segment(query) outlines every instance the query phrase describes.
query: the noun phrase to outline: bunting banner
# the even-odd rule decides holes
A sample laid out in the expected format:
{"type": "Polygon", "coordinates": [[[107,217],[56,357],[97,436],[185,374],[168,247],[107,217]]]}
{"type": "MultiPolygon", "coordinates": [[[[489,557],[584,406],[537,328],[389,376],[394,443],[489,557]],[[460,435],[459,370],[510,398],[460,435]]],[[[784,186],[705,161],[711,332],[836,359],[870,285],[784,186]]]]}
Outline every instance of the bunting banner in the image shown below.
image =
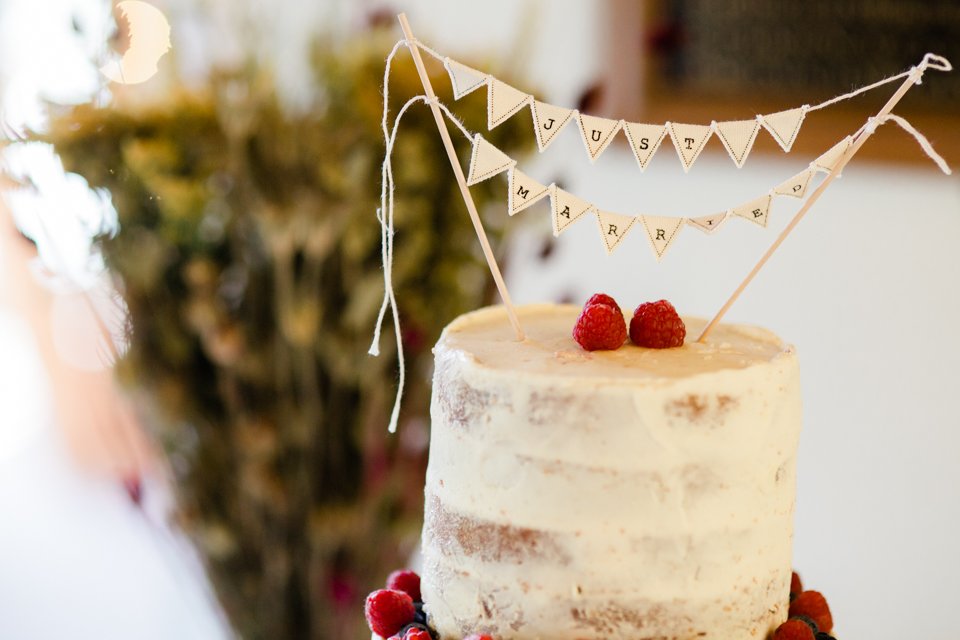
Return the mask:
{"type": "Polygon", "coordinates": [[[572,223],[588,212],[596,209],[593,205],[553,185],[552,197],[552,215],[554,236],[559,236],[572,223]]]}
{"type": "Polygon", "coordinates": [[[624,123],[624,130],[634,155],[641,171],[645,170],[654,153],[658,150],[667,132],[666,125],[659,125],[636,123],[624,123]]]}
{"type": "Polygon", "coordinates": [[[808,169],[792,177],[774,188],[774,194],[800,198],[804,197],[808,185],[815,172],[812,168],[808,169]]]}
{"type": "Polygon", "coordinates": [[[846,151],[850,146],[853,138],[848,136],[839,142],[826,152],[814,160],[814,164],[817,169],[827,172],[832,172],[846,151]]]}
{"type": "Polygon", "coordinates": [[[504,153],[498,148],[488,142],[478,133],[474,137],[470,163],[466,180],[468,186],[472,186],[508,169],[514,165],[515,161],[504,153]]]}
{"type": "Polygon", "coordinates": [[[785,152],[789,152],[796,138],[806,114],[807,105],[798,108],[766,115],[758,116],[759,120],[785,152]]]}
{"type": "Polygon", "coordinates": [[[620,130],[623,124],[623,120],[612,120],[578,113],[578,119],[582,138],[591,162],[595,162],[601,153],[608,147],[616,133],[620,130]]]}
{"type": "Polygon", "coordinates": [[[748,220],[763,227],[767,227],[768,216],[772,200],[772,196],[767,194],[742,205],[731,209],[730,213],[748,220]]]}
{"type": "Polygon", "coordinates": [[[732,121],[713,123],[717,136],[720,140],[737,167],[741,168],[745,162],[751,150],[760,129],[760,122],[757,118],[750,120],[732,121]]]}
{"type": "Polygon", "coordinates": [[[510,169],[508,182],[509,186],[508,203],[508,214],[512,216],[534,204],[548,195],[552,188],[539,183],[514,167],[510,169]]]}
{"type": "Polygon", "coordinates": [[[595,209],[602,239],[608,255],[612,254],[629,232],[637,221],[636,217],[595,209]]]}
{"type": "Polygon", "coordinates": [[[675,147],[685,170],[687,173],[700,154],[712,133],[712,128],[708,126],[690,124],[668,123],[667,126],[675,147]]]}
{"type": "Polygon", "coordinates": [[[534,127],[539,150],[544,151],[560,131],[572,121],[575,110],[558,107],[549,104],[534,100],[531,105],[534,127]]]}
{"type": "Polygon", "coordinates": [[[655,258],[659,262],[676,241],[683,227],[689,225],[707,234],[712,234],[731,217],[743,218],[761,227],[767,227],[774,196],[801,198],[805,196],[813,177],[821,165],[835,164],[849,145],[851,138],[845,138],[815,160],[808,168],[785,180],[762,195],[720,212],[704,216],[681,217],[642,214],[628,215],[605,210],[552,184],[544,185],[518,169],[516,161],[478,134],[474,134],[467,183],[474,184],[507,171],[508,196],[507,211],[511,217],[543,200],[550,199],[551,223],[554,236],[558,236],[586,214],[591,212],[595,214],[604,250],[609,255],[619,248],[626,237],[635,227],[642,229],[655,258]]]}
{"type": "Polygon", "coordinates": [[[532,97],[489,75],[488,82],[488,129],[493,129],[519,111],[531,101],[532,97]]]}
{"type": "Polygon", "coordinates": [[[446,57],[444,61],[444,65],[447,70],[451,80],[454,98],[457,100],[486,84],[488,75],[446,57]]]}
{"type": "Polygon", "coordinates": [[[678,235],[680,230],[684,223],[684,218],[677,218],[641,215],[639,217],[647,233],[647,237],[651,248],[656,256],[657,261],[659,262],[678,235]]]}
{"type": "Polygon", "coordinates": [[[728,217],[728,212],[725,211],[720,213],[704,216],[689,218],[685,221],[690,225],[710,235],[719,228],[728,217]]]}
{"type": "MultiPolygon", "coordinates": [[[[817,105],[806,105],[771,113],[758,115],[751,119],[712,122],[708,125],[667,122],[662,124],[631,122],[580,113],[578,110],[553,105],[542,101],[494,77],[448,57],[442,58],[436,52],[427,51],[443,62],[449,76],[455,99],[459,99],[483,86],[487,87],[488,129],[492,130],[528,105],[531,109],[533,126],[539,150],[543,152],[571,122],[576,121],[589,161],[594,162],[613,143],[622,131],[641,171],[645,170],[666,135],[670,135],[684,171],[689,171],[714,134],[737,168],[743,167],[761,130],[766,131],[784,152],[790,152],[800,132],[807,113],[853,97],[880,83],[842,95],[817,105]]],[[[826,154],[818,169],[828,171],[829,159],[838,160],[843,150],[836,151],[835,157],[826,154]]]]}

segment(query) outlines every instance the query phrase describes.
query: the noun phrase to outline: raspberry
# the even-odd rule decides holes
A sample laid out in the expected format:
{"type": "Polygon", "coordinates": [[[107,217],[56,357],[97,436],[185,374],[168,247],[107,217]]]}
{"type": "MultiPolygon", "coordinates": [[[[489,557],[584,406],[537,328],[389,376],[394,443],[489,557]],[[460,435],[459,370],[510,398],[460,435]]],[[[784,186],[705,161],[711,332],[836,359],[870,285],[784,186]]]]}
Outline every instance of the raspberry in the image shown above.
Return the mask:
{"type": "Polygon", "coordinates": [[[815,636],[813,632],[807,624],[799,620],[789,619],[778,627],[774,634],[773,640],[815,640],[815,636]]]}
{"type": "Polygon", "coordinates": [[[790,597],[791,603],[803,590],[802,583],[799,575],[794,571],[791,578],[790,593],[790,597]]]}
{"type": "Polygon", "coordinates": [[[584,307],[594,304],[605,304],[619,309],[619,306],[611,296],[603,293],[596,293],[585,303],[584,307]]]}
{"type": "Polygon", "coordinates": [[[371,631],[384,638],[389,638],[414,619],[415,611],[413,601],[409,594],[400,591],[389,589],[382,589],[372,592],[367,598],[365,604],[365,616],[371,631]]]}
{"type": "Polygon", "coordinates": [[[588,351],[617,349],[625,342],[627,334],[626,325],[623,315],[619,307],[603,304],[587,304],[578,318],[573,331],[573,338],[582,348],[588,351]]]}
{"type": "Polygon", "coordinates": [[[685,338],[686,332],[685,326],[673,306],[666,299],[661,301],[644,303],[637,307],[630,323],[630,338],[636,344],[642,347],[662,349],[682,346],[685,338]]]}
{"type": "Polygon", "coordinates": [[[422,629],[416,628],[410,628],[404,635],[402,640],[432,640],[432,639],[428,631],[422,629]]]}
{"type": "Polygon", "coordinates": [[[475,634],[468,635],[464,640],[493,640],[492,636],[484,634],[475,634]]]}
{"type": "Polygon", "coordinates": [[[824,597],[820,592],[814,591],[803,591],[791,603],[789,609],[789,616],[805,616],[810,618],[815,622],[821,631],[828,633],[832,630],[833,625],[832,616],[828,605],[824,597]]]}
{"type": "Polygon", "coordinates": [[[418,574],[411,570],[407,569],[393,571],[387,578],[386,588],[402,591],[408,594],[415,601],[422,601],[420,586],[420,578],[418,574]]]}

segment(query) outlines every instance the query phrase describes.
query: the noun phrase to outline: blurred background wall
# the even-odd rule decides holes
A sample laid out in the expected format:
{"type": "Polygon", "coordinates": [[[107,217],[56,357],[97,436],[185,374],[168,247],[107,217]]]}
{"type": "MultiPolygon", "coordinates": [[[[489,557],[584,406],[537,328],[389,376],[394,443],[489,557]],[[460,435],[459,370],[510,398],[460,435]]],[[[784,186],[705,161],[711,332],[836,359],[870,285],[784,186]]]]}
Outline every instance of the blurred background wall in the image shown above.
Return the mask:
{"type": "MultiPolygon", "coordinates": [[[[960,277],[960,178],[942,176],[893,125],[881,128],[746,292],[727,318],[770,327],[799,347],[806,417],[798,473],[795,561],[807,584],[828,595],[841,637],[952,639],[944,614],[960,596],[955,574],[960,567],[960,550],[953,542],[960,520],[960,408],[955,401],[959,362],[960,277]]],[[[36,365],[19,328],[4,332],[4,401],[0,448],[0,561],[0,599],[11,604],[0,618],[0,638],[74,637],[215,638],[218,619],[188,554],[155,542],[117,484],[81,478],[53,441],[39,381],[28,394],[16,391],[36,365]]],[[[254,20],[262,30],[258,48],[273,55],[280,92],[293,107],[309,105],[302,79],[310,70],[303,54],[314,33],[346,33],[364,30],[372,13],[406,11],[419,38],[446,55],[474,60],[493,73],[524,79],[521,87],[552,103],[576,107],[592,87],[597,115],[626,115],[625,109],[675,120],[672,99],[693,122],[703,122],[703,103],[717,106],[716,118],[751,117],[769,106],[792,108],[805,93],[794,86],[780,93],[768,87],[748,98],[713,93],[672,95],[668,71],[642,64],[621,69],[611,62],[619,46],[649,51],[616,25],[631,3],[558,1],[455,3],[422,0],[391,4],[367,2],[252,2],[245,17],[236,2],[158,2],[173,18],[175,63],[188,82],[202,83],[204,66],[241,57],[248,42],[231,34],[238,20],[254,20]],[[214,19],[194,20],[194,8],[214,19]]],[[[684,314],[708,316],[715,312],[799,206],[780,199],[767,229],[731,224],[710,238],[687,230],[660,265],[637,236],[608,259],[592,224],[583,221],[554,241],[546,204],[537,205],[507,223],[507,281],[517,302],[584,298],[603,289],[628,305],[667,296],[684,314]]],[[[714,139],[687,176],[669,147],[663,147],[643,175],[625,145],[613,146],[592,166],[573,127],[563,132],[547,153],[520,162],[526,171],[541,182],[562,181],[567,189],[612,211],[681,215],[709,214],[724,204],[748,198],[802,169],[823,147],[800,145],[804,138],[836,141],[873,112],[889,92],[881,88],[875,96],[805,122],[795,154],[785,155],[772,145],[758,150],[739,171],[714,139]]],[[[27,0],[12,0],[0,15],[3,72],[9,83],[32,64],[41,65],[44,86],[59,87],[83,74],[68,72],[74,50],[61,48],[75,13],[103,16],[101,3],[76,1],[47,4],[41,16],[27,0]]],[[[917,123],[954,168],[960,167],[955,102],[934,102],[923,93],[945,79],[932,71],[897,112],[918,117],[917,123]]],[[[670,60],[693,31],[673,9],[697,7],[696,3],[665,3],[666,10],[632,13],[640,22],[637,38],[655,33],[662,60],[670,60]]],[[[860,80],[843,74],[854,66],[845,50],[832,93],[847,91],[860,80]]],[[[817,49],[827,70],[835,56],[800,25],[800,42],[817,49]]],[[[917,56],[868,77],[873,80],[919,61],[917,56]]],[[[830,97],[830,87],[814,87],[807,102],[830,97]]],[[[97,92],[95,75],[72,95],[97,92]]],[[[939,52],[960,63],[960,49],[939,52]]],[[[922,3],[903,3],[914,17],[922,3]]]]}

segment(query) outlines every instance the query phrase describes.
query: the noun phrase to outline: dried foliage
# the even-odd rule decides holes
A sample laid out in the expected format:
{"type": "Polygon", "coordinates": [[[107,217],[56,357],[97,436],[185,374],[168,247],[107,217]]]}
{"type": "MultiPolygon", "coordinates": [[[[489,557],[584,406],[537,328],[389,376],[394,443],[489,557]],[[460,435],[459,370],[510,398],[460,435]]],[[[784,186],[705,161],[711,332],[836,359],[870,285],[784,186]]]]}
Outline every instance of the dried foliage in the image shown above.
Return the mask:
{"type": "MultiPolygon", "coordinates": [[[[203,93],[178,93],[149,108],[80,106],[58,114],[48,135],[69,170],[83,175],[92,186],[109,188],[119,213],[121,232],[100,242],[109,265],[120,278],[133,325],[132,348],[119,366],[123,378],[151,399],[152,429],[167,451],[177,484],[179,521],[197,543],[219,597],[237,632],[246,639],[363,638],[362,597],[416,549],[420,527],[431,357],[429,350],[443,325],[458,314],[491,301],[489,277],[428,108],[418,105],[404,118],[395,155],[397,198],[395,279],[410,370],[401,434],[390,438],[384,430],[396,383],[396,359],[391,330],[385,331],[380,359],[366,354],[382,292],[378,208],[382,143],[380,127],[383,57],[391,43],[374,36],[343,47],[318,46],[316,57],[318,104],[306,114],[288,114],[277,104],[270,79],[259,73],[215,77],[203,93]]],[[[394,66],[392,111],[423,89],[405,53],[394,66]]],[[[485,130],[484,91],[456,103],[469,129],[485,130]]],[[[517,118],[487,135],[508,152],[523,125],[517,118]]],[[[472,188],[478,203],[505,197],[501,180],[472,188]]],[[[450,104],[447,77],[435,66],[439,96],[450,104]]],[[[503,225],[499,213],[487,221],[495,246],[503,225]]],[[[454,132],[463,159],[468,145],[454,132]]]]}

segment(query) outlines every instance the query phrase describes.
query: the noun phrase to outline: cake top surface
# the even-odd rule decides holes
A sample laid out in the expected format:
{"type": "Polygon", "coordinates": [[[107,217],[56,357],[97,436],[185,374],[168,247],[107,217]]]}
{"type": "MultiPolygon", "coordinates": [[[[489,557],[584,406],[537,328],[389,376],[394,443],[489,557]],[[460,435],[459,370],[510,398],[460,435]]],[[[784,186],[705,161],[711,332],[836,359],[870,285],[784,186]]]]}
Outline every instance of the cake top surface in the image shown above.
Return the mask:
{"type": "MultiPolygon", "coordinates": [[[[794,353],[793,349],[772,332],[758,327],[727,324],[718,325],[704,344],[694,342],[706,324],[704,319],[684,317],[688,337],[682,347],[670,349],[650,349],[638,347],[629,342],[615,351],[585,351],[572,339],[572,329],[582,308],[571,304],[536,304],[518,306],[517,311],[526,336],[525,341],[517,342],[503,306],[486,307],[460,316],[446,327],[435,349],[458,351],[481,366],[497,370],[523,371],[527,373],[567,377],[632,379],[682,378],[697,374],[744,368],[773,361],[794,353]]],[[[628,323],[631,313],[625,312],[628,323]]]]}

